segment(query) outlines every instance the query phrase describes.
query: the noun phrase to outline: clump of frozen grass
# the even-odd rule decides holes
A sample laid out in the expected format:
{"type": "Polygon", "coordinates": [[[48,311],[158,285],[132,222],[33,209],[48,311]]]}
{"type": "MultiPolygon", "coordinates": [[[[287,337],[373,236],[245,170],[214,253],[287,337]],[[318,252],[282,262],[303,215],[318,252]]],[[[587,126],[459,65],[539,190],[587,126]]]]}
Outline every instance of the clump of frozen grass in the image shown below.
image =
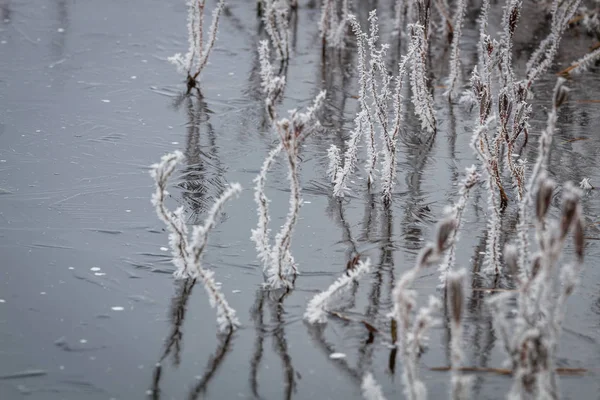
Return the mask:
{"type": "Polygon", "coordinates": [[[189,49],[185,56],[178,53],[167,59],[172,63],[176,65],[179,72],[187,75],[187,82],[188,94],[192,89],[197,87],[199,77],[202,71],[208,62],[209,56],[216,41],[220,15],[222,12],[225,4],[224,0],[220,0],[213,12],[211,24],[209,28],[206,43],[204,41],[204,12],[206,0],[188,0],[188,35],[189,49]]]}
{"type": "Polygon", "coordinates": [[[349,8],[348,0],[323,0],[322,4],[320,24],[319,25],[319,31],[321,36],[323,48],[330,47],[340,49],[345,47],[345,37],[348,26],[349,8]]]}
{"type": "Polygon", "coordinates": [[[513,293],[509,292],[494,296],[488,301],[494,316],[494,326],[510,358],[514,380],[509,398],[522,399],[558,398],[558,391],[555,373],[555,362],[558,344],[566,311],[566,301],[575,289],[584,256],[584,223],[580,201],[582,192],[569,182],[564,185],[561,216],[559,221],[545,221],[552,197],[553,183],[542,176],[538,181],[538,188],[536,198],[536,233],[539,249],[531,261],[529,276],[518,277],[518,248],[513,245],[507,245],[505,252],[505,259],[508,269],[516,279],[518,288],[517,295],[518,309],[513,324],[506,316],[508,302],[513,293]],[[575,259],[563,265],[559,272],[558,264],[569,232],[574,236],[575,259]]]}
{"type": "Polygon", "coordinates": [[[417,294],[415,290],[410,288],[421,271],[425,268],[438,262],[451,243],[454,230],[456,229],[456,221],[452,218],[446,218],[438,224],[435,241],[427,244],[419,254],[415,266],[403,274],[397,282],[393,292],[394,307],[390,315],[392,319],[392,335],[395,346],[399,345],[401,349],[401,354],[403,361],[403,374],[402,379],[406,398],[410,400],[424,400],[427,396],[426,388],[418,375],[418,363],[421,351],[426,339],[426,334],[430,326],[434,324],[435,320],[433,316],[441,307],[440,301],[430,295],[428,306],[417,310],[417,294]]]}
{"type": "Polygon", "coordinates": [[[272,46],[275,48],[277,59],[285,63],[289,60],[290,52],[290,45],[289,41],[290,35],[288,20],[289,10],[290,6],[286,0],[264,0],[263,20],[265,28],[270,38],[272,46]]]}
{"type": "Polygon", "coordinates": [[[293,281],[298,272],[291,253],[292,233],[297,222],[300,208],[302,203],[300,183],[298,173],[298,161],[300,149],[304,141],[319,125],[316,114],[324,102],[326,92],[322,91],[316,97],[312,106],[308,107],[306,113],[301,113],[296,110],[289,110],[290,117],[278,119],[274,109],[273,126],[277,133],[279,141],[277,147],[270,152],[262,167],[259,175],[255,180],[255,200],[257,204],[258,222],[257,228],[252,230],[251,238],[255,243],[258,257],[262,262],[267,281],[266,286],[273,289],[293,287],[293,281]],[[288,179],[290,183],[290,204],[287,218],[279,233],[275,237],[272,246],[270,237],[268,200],[265,194],[266,177],[269,169],[277,156],[283,150],[285,150],[288,169],[288,179]]]}
{"type": "Polygon", "coordinates": [[[379,384],[376,381],[371,373],[368,373],[363,376],[361,387],[362,395],[365,400],[386,400],[386,399],[379,384]]]}
{"type": "Polygon", "coordinates": [[[207,244],[209,232],[216,226],[216,218],[228,200],[242,191],[241,186],[236,183],[230,185],[216,201],[210,210],[203,225],[194,226],[190,238],[183,214],[183,207],[179,207],[174,211],[170,211],[165,204],[165,200],[168,195],[167,188],[168,180],[174,171],[176,164],[183,159],[183,154],[179,150],[161,157],[161,162],[151,166],[150,174],[155,180],[156,190],[152,197],[152,203],[155,207],[158,217],[165,223],[169,233],[169,242],[173,257],[172,261],[176,269],[174,276],[178,279],[200,279],[209,298],[211,307],[216,308],[219,331],[224,332],[233,330],[240,325],[235,312],[229,305],[214,279],[214,272],[206,269],[202,266],[201,260],[207,244]]]}
{"type": "Polygon", "coordinates": [[[346,143],[347,147],[342,164],[339,149],[333,145],[329,148],[329,175],[334,182],[333,196],[342,197],[348,189],[347,183],[356,166],[358,159],[358,146],[363,136],[367,146],[367,160],[365,165],[368,188],[374,183],[378,156],[382,154],[381,184],[382,200],[387,206],[391,201],[392,191],[395,184],[396,168],[397,141],[400,134],[403,120],[403,104],[402,100],[403,80],[409,62],[414,53],[414,49],[409,49],[409,53],[403,57],[398,65],[398,75],[393,78],[384,61],[390,45],[384,44],[377,48],[379,29],[376,11],[369,13],[370,33],[363,32],[355,16],[348,17],[353,31],[357,38],[359,83],[359,98],[360,110],[355,119],[355,127],[351,136],[346,143]],[[379,130],[383,146],[381,151],[377,149],[376,135],[379,130]],[[392,81],[394,88],[392,92],[392,81]]]}
{"type": "Polygon", "coordinates": [[[476,167],[473,165],[465,170],[466,176],[459,184],[458,199],[449,210],[447,214],[455,220],[457,225],[452,235],[450,245],[445,255],[444,261],[440,264],[439,270],[440,276],[440,287],[445,288],[447,276],[452,270],[455,263],[456,243],[458,242],[460,229],[462,225],[462,218],[471,190],[479,181],[480,175],[477,171],[476,167]]]}
{"type": "Polygon", "coordinates": [[[460,369],[462,367],[465,357],[462,349],[463,343],[463,330],[462,326],[464,317],[465,290],[466,271],[462,268],[460,271],[448,273],[448,295],[447,300],[450,313],[451,342],[450,349],[451,369],[452,373],[451,380],[451,394],[450,398],[453,400],[466,400],[471,398],[470,394],[472,382],[472,377],[462,375],[460,369]]]}
{"type": "Polygon", "coordinates": [[[311,324],[320,323],[326,323],[330,304],[333,298],[342,292],[348,289],[350,285],[359,280],[361,276],[369,272],[370,268],[370,261],[368,258],[365,262],[359,260],[358,264],[349,269],[334,282],[330,285],[328,289],[315,295],[308,304],[307,308],[304,315],[304,319],[311,324]]]}

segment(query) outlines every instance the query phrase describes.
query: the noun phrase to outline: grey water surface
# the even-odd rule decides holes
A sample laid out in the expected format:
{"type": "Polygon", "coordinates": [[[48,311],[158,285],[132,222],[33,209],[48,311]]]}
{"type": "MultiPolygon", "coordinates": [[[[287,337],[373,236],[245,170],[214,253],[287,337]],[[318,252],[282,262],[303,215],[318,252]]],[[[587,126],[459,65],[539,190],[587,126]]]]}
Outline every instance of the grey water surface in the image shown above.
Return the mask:
{"type": "MultiPolygon", "coordinates": [[[[400,143],[398,179],[391,209],[382,208],[377,191],[368,194],[362,166],[353,178],[353,192],[341,201],[332,198],[325,150],[333,143],[343,147],[358,107],[354,49],[352,44],[340,55],[322,59],[318,26],[321,8],[303,0],[292,19],[293,49],[281,113],[308,105],[319,90],[328,89],[326,109],[321,116],[323,128],[308,140],[302,152],[301,174],[304,202],[291,249],[301,272],[294,290],[285,297],[262,290],[263,276],[249,235],[257,220],[251,182],[275,141],[266,119],[260,85],[257,44],[264,37],[253,1],[231,0],[222,18],[217,45],[201,78],[202,96],[182,96],[186,86],[166,57],[187,50],[186,9],[184,0],[46,0],[42,1],[0,0],[0,399],[283,399],[360,399],[360,378],[370,370],[389,399],[402,398],[401,362],[391,363],[389,314],[394,280],[414,264],[416,254],[433,233],[434,226],[454,199],[465,167],[477,162],[469,145],[476,115],[463,106],[448,103],[441,86],[448,73],[448,52],[438,45],[433,57],[439,130],[434,140],[420,132],[406,93],[407,123],[400,143]],[[165,153],[178,149],[186,155],[170,190],[169,207],[184,206],[190,223],[202,222],[207,208],[229,182],[240,182],[245,191],[227,205],[212,236],[205,259],[244,326],[230,337],[217,337],[215,315],[200,285],[173,281],[167,235],[149,200],[154,187],[147,168],[165,153]],[[362,323],[332,319],[324,326],[311,327],[301,320],[308,300],[335,280],[355,254],[371,259],[374,269],[339,302],[339,309],[354,320],[365,320],[380,330],[372,335],[362,323]]],[[[583,203],[587,225],[586,263],[577,292],[570,298],[559,354],[558,366],[588,369],[588,374],[560,378],[563,399],[600,399],[600,304],[599,191],[587,192],[583,203]]],[[[600,80],[594,69],[569,81],[573,93],[561,111],[549,167],[552,177],[559,183],[587,178],[600,187],[600,80]]],[[[464,341],[469,366],[503,368],[506,357],[495,336],[484,301],[487,291],[470,291],[464,341]]],[[[557,72],[587,52],[594,40],[574,29],[566,32],[555,66],[534,87],[534,116],[524,157],[533,161],[557,72]]],[[[486,191],[479,186],[468,205],[457,251],[457,265],[469,269],[481,261],[487,220],[486,191]]],[[[448,330],[444,319],[432,330],[420,371],[432,398],[447,398],[450,373],[430,370],[448,365],[448,330]]],[[[550,27],[541,9],[527,1],[514,46],[518,73],[550,27]]],[[[289,193],[285,164],[280,159],[267,179],[274,232],[284,222],[289,193]]],[[[478,373],[474,389],[474,399],[504,399],[512,378],[494,373],[478,373]]],[[[392,2],[358,1],[356,11],[364,27],[368,11],[376,7],[380,10],[383,42],[397,43],[391,32],[392,2]]],[[[476,63],[477,5],[464,21],[463,78],[476,63]]],[[[420,276],[415,285],[423,304],[429,295],[441,296],[435,269],[420,276]]],[[[507,236],[514,235],[515,201],[508,208],[507,236]]],[[[492,24],[499,22],[502,4],[493,4],[492,24]]],[[[396,51],[390,51],[390,62],[399,58],[396,51]]]]}

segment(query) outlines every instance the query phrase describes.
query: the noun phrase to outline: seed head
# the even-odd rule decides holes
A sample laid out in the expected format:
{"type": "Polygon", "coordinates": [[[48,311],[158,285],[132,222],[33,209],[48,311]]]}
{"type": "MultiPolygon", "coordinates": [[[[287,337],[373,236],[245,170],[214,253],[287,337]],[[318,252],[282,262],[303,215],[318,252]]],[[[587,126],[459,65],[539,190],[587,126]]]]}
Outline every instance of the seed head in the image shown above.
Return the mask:
{"type": "Polygon", "coordinates": [[[547,212],[549,208],[555,184],[552,180],[544,177],[542,177],[539,184],[538,191],[536,197],[536,216],[540,222],[544,219],[547,212]]]}
{"type": "Polygon", "coordinates": [[[570,89],[563,84],[567,81],[563,78],[558,78],[554,91],[553,100],[553,106],[558,109],[568,98],[568,93],[570,89]]]}
{"type": "Polygon", "coordinates": [[[453,323],[460,324],[462,320],[464,312],[464,286],[465,270],[460,270],[462,271],[449,273],[447,278],[448,286],[448,305],[450,310],[453,323]]]}
{"type": "Polygon", "coordinates": [[[453,218],[447,218],[440,222],[437,230],[436,241],[436,253],[441,254],[449,246],[452,240],[452,235],[456,228],[456,220],[453,218]]]}

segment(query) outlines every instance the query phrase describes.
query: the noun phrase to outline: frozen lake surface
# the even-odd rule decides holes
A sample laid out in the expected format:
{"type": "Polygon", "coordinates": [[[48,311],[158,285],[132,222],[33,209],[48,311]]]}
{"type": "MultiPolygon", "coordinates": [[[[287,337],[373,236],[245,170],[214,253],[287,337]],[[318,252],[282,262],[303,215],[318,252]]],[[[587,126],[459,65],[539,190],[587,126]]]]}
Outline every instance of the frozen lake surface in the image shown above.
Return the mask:
{"type": "MultiPolygon", "coordinates": [[[[0,0],[0,399],[128,399],[149,398],[270,399],[359,399],[362,375],[371,370],[388,398],[402,398],[401,363],[390,369],[389,312],[394,281],[414,264],[418,251],[429,238],[445,207],[455,200],[465,167],[477,162],[469,145],[476,115],[457,103],[450,107],[441,87],[448,74],[448,52],[436,51],[433,72],[439,126],[435,140],[424,140],[412,108],[399,145],[398,179],[391,208],[382,207],[378,193],[367,194],[362,166],[354,177],[353,193],[340,202],[331,196],[326,150],[332,143],[343,147],[358,108],[354,47],[323,62],[318,27],[320,9],[303,0],[292,24],[294,34],[284,102],[279,111],[308,106],[319,90],[328,89],[326,109],[321,119],[324,130],[308,138],[302,151],[300,171],[304,201],[292,248],[300,272],[295,289],[282,299],[262,289],[263,276],[249,232],[257,224],[252,182],[276,139],[267,122],[260,85],[257,45],[264,38],[253,1],[231,0],[221,22],[217,44],[202,75],[203,98],[181,96],[186,85],[166,58],[187,48],[185,2],[173,0],[36,1],[0,0]],[[147,168],[165,153],[178,149],[186,155],[171,191],[170,206],[183,205],[191,223],[202,221],[207,209],[229,182],[240,182],[245,191],[227,205],[211,238],[205,259],[244,326],[230,337],[217,338],[215,316],[201,287],[173,281],[167,235],[149,200],[154,187],[147,168]],[[356,253],[371,260],[374,269],[339,303],[345,314],[376,326],[380,333],[370,334],[363,324],[331,318],[325,326],[308,326],[302,319],[308,300],[336,279],[356,253]]],[[[587,375],[560,377],[563,399],[598,398],[600,358],[600,195],[593,189],[583,199],[587,241],[585,265],[577,291],[570,297],[557,366],[588,369],[587,375]]],[[[568,103],[561,108],[549,164],[550,175],[559,183],[587,178],[600,187],[600,80],[594,69],[567,82],[573,90],[568,103]]],[[[494,333],[483,290],[469,290],[465,331],[467,366],[502,369],[506,356],[494,333]]],[[[593,40],[575,29],[567,30],[554,66],[535,84],[530,140],[522,156],[533,161],[558,71],[588,52],[593,40]]],[[[467,208],[457,252],[457,265],[469,269],[481,261],[488,218],[485,188],[477,187],[467,208]]],[[[448,365],[448,328],[445,320],[430,331],[430,342],[419,365],[431,398],[447,398],[449,373],[430,369],[448,365]]],[[[549,29],[543,13],[528,1],[515,40],[514,59],[521,68],[549,29]]],[[[269,176],[268,186],[274,230],[284,222],[289,193],[286,165],[280,159],[269,176]]],[[[497,373],[477,373],[474,399],[502,399],[511,386],[511,378],[497,373]]],[[[386,1],[358,1],[357,16],[365,27],[368,11],[379,8],[383,42],[392,42],[392,6],[386,1]]],[[[477,10],[467,12],[462,48],[465,79],[476,61],[477,10]]],[[[421,302],[437,291],[438,273],[432,268],[415,281],[421,302]]],[[[509,205],[506,229],[514,229],[517,208],[509,205]]],[[[490,22],[498,24],[502,5],[494,3],[490,22]]],[[[565,253],[573,254],[570,241],[565,253]]]]}

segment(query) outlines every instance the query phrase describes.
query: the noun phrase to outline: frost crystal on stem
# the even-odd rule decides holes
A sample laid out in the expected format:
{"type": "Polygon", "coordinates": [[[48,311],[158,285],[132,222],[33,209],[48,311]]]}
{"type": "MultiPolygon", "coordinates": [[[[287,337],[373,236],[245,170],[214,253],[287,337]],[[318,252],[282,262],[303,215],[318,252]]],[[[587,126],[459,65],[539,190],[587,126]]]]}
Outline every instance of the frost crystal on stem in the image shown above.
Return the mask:
{"type": "Polygon", "coordinates": [[[152,165],[150,173],[156,184],[156,190],[152,197],[152,203],[155,207],[158,216],[166,225],[170,233],[169,240],[173,257],[172,261],[177,269],[173,275],[179,279],[199,279],[202,283],[209,299],[211,307],[216,308],[217,314],[217,321],[220,333],[236,329],[240,324],[236,316],[235,310],[231,308],[214,280],[214,272],[203,267],[201,263],[202,256],[205,251],[209,233],[216,226],[216,218],[228,200],[242,191],[241,186],[236,183],[230,185],[216,201],[209,211],[204,224],[199,226],[194,226],[191,237],[188,237],[188,231],[183,218],[183,206],[172,212],[165,206],[165,200],[168,194],[166,189],[169,177],[173,174],[176,164],[184,158],[181,152],[177,151],[163,156],[160,163],[152,165]]]}
{"type": "Polygon", "coordinates": [[[532,206],[533,192],[534,188],[539,184],[540,175],[546,170],[553,137],[556,129],[556,124],[558,116],[558,109],[566,100],[569,89],[564,85],[565,79],[560,77],[554,87],[552,108],[547,119],[547,125],[540,136],[538,155],[526,187],[525,193],[519,204],[519,223],[517,228],[519,241],[519,267],[522,279],[530,273],[526,268],[528,261],[528,246],[529,248],[528,227],[531,221],[527,211],[532,206]]]}

